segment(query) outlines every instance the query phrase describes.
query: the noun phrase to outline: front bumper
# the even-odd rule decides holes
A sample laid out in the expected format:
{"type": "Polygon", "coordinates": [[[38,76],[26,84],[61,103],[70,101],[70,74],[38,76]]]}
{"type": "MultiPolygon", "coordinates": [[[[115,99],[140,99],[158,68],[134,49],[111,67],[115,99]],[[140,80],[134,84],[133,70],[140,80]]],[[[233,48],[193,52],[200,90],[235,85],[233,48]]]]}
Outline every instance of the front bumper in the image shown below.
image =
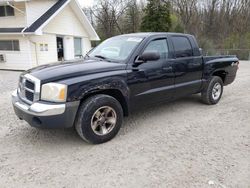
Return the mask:
{"type": "Polygon", "coordinates": [[[41,128],[68,128],[73,126],[76,114],[78,109],[79,103],[78,101],[74,102],[69,102],[61,104],[58,104],[46,102],[41,102],[41,101],[33,103],[32,105],[29,105],[22,101],[19,97],[16,90],[12,93],[12,103],[16,114],[20,119],[24,120],[30,124],[31,126],[41,128]]]}

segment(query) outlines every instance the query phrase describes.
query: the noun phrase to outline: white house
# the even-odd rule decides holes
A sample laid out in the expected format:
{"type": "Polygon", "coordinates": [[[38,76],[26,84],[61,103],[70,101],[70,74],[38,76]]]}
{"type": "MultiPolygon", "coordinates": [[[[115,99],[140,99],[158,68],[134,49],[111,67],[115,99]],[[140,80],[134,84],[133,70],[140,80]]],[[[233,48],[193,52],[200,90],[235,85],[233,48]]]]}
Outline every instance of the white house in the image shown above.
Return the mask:
{"type": "Polygon", "coordinates": [[[77,0],[0,0],[0,69],[6,69],[25,70],[38,65],[65,60],[70,60],[84,56],[91,48],[91,40],[99,40],[98,36],[81,9],[77,0]]]}

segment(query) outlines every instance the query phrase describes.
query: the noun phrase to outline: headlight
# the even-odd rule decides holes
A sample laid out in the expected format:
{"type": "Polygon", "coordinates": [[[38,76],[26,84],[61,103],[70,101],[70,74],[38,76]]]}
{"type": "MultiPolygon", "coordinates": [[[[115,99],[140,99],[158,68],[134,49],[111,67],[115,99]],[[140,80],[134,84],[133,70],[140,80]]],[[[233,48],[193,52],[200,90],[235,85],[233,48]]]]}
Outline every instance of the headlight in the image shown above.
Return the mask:
{"type": "Polygon", "coordinates": [[[55,83],[50,83],[42,85],[41,95],[41,99],[46,101],[57,102],[64,102],[66,101],[67,93],[67,85],[55,83]]]}

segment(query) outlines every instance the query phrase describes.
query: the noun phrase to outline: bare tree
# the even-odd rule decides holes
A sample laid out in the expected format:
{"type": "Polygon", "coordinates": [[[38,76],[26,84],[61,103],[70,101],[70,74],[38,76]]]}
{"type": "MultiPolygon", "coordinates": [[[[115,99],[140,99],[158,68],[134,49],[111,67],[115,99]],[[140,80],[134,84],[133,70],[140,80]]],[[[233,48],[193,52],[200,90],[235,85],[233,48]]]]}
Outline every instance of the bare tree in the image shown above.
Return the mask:
{"type": "Polygon", "coordinates": [[[125,12],[128,7],[128,1],[120,0],[100,0],[99,3],[95,6],[91,8],[91,12],[95,18],[96,20],[96,24],[97,30],[103,39],[104,38],[108,38],[117,34],[122,34],[123,32],[120,21],[125,12]]]}
{"type": "MultiPolygon", "coordinates": [[[[161,2],[170,3],[171,5],[171,13],[178,23],[184,32],[194,34],[199,39],[200,43],[209,48],[226,48],[229,46],[232,48],[250,48],[250,0],[161,0],[161,2]]],[[[103,39],[119,34],[135,32],[139,32],[141,22],[144,12],[145,5],[147,4],[147,0],[97,0],[95,6],[87,10],[91,23],[94,25],[100,36],[103,39]]]]}
{"type": "Polygon", "coordinates": [[[142,9],[140,8],[138,3],[137,0],[132,0],[128,2],[127,10],[126,10],[123,21],[123,28],[125,33],[131,33],[138,32],[140,27],[142,14],[142,9]]]}
{"type": "Polygon", "coordinates": [[[196,24],[197,27],[199,23],[196,23],[200,20],[197,20],[197,0],[175,0],[171,2],[174,9],[179,15],[182,22],[184,26],[185,31],[187,32],[191,32],[195,34],[196,32],[196,30],[193,24],[196,24]]]}

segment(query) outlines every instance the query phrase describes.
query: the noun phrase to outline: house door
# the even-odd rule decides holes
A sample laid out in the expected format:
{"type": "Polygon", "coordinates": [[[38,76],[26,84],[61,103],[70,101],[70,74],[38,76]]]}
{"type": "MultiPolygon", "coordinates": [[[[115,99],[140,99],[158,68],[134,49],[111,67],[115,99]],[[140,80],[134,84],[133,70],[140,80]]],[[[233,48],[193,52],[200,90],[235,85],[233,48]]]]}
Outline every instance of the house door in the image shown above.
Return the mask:
{"type": "Polygon", "coordinates": [[[64,55],[63,42],[63,38],[61,37],[57,37],[57,47],[58,61],[60,61],[64,60],[64,55]]]}

